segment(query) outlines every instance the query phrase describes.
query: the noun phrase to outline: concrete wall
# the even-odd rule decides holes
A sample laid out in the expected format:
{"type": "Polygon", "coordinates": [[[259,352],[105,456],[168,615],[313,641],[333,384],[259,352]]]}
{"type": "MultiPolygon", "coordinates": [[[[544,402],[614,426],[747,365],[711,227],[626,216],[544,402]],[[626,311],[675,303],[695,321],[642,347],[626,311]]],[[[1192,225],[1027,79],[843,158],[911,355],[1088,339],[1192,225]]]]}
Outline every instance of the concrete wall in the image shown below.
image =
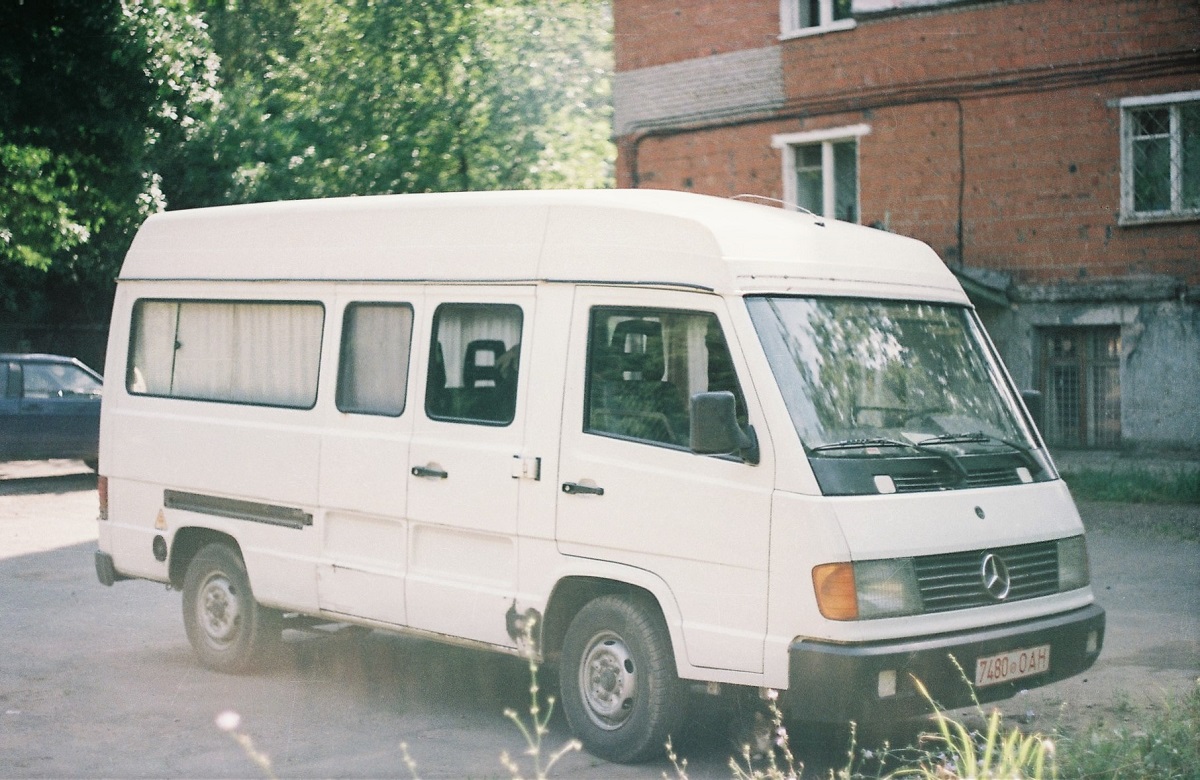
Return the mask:
{"type": "Polygon", "coordinates": [[[1016,287],[1010,292],[1018,300],[1006,308],[980,307],[981,317],[1019,388],[1038,388],[1039,375],[1037,346],[1040,329],[1068,326],[1119,326],[1122,352],[1120,361],[1122,450],[1191,450],[1200,456],[1200,289],[1182,287],[1165,280],[1142,279],[1119,286],[1091,285],[1065,291],[1060,287],[1016,287]]]}

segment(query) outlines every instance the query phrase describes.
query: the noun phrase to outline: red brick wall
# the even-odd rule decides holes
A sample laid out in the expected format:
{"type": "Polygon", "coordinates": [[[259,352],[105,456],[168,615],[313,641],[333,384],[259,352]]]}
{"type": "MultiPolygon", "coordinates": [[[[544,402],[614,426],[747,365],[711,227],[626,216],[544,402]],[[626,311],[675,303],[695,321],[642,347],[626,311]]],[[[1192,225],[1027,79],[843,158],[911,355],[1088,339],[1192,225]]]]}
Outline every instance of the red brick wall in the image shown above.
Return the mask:
{"type": "Polygon", "coordinates": [[[1200,39],[1200,6],[1193,0],[1031,0],[1020,2],[987,3],[863,22],[852,31],[792,39],[781,43],[786,94],[797,97],[857,89],[971,77],[983,79],[1012,76],[1014,71],[1055,66],[1060,67],[1170,51],[1194,49],[1200,39]]]}
{"type": "Polygon", "coordinates": [[[613,4],[615,65],[617,71],[631,70],[716,54],[766,47],[779,42],[779,0],[615,0],[613,4]]]}
{"type": "MultiPolygon", "coordinates": [[[[930,99],[941,93],[961,96],[966,181],[962,208],[965,263],[1005,271],[1028,283],[1141,274],[1169,274],[1200,284],[1200,221],[1120,227],[1119,98],[1200,89],[1200,72],[1155,77],[1105,74],[1104,66],[1132,56],[1193,49],[1200,40],[1200,8],[1193,1],[1035,0],[1028,2],[992,3],[863,23],[853,30],[783,41],[784,83],[797,108],[814,104],[813,97],[840,94],[848,100],[875,95],[877,108],[805,118],[782,119],[641,140],[635,157],[640,186],[690,190],[725,196],[746,192],[781,198],[781,151],[770,148],[770,135],[866,123],[872,132],[860,140],[860,189],[863,223],[885,223],[893,231],[922,238],[950,261],[956,251],[959,190],[959,109],[955,103],[930,99]],[[973,89],[973,84],[1007,78],[1016,70],[1054,67],[1053,74],[1098,62],[1094,79],[1015,94],[973,89]],[[955,82],[943,91],[926,92],[921,103],[886,108],[891,89],[929,80],[955,82]]],[[[632,8],[688,9],[695,28],[680,27],[657,40],[627,38],[622,62],[653,64],[696,56],[722,35],[690,12],[692,3],[615,2],[618,47],[632,8]]],[[[631,186],[632,139],[624,139],[620,150],[618,185],[631,186]]],[[[756,25],[767,10],[777,31],[778,2],[755,2],[742,9],[756,25]]],[[[741,5],[696,2],[696,9],[741,5]]]]}

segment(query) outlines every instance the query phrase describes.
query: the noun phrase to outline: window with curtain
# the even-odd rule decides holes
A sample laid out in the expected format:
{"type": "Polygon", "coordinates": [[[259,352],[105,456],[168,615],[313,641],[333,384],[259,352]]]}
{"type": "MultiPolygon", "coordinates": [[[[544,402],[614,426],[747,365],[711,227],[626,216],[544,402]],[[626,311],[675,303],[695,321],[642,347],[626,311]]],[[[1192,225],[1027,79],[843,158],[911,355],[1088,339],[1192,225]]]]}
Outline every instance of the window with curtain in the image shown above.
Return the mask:
{"type": "Polygon", "coordinates": [[[515,414],[523,314],[519,306],[507,304],[454,304],[440,304],[434,315],[426,397],[426,414],[433,419],[480,424],[507,425],[513,421],[515,414]]]}
{"type": "Polygon", "coordinates": [[[342,412],[391,416],[400,416],[405,408],[414,310],[407,304],[383,303],[351,303],[345,310],[340,351],[337,406],[342,412]]]}
{"type": "Polygon", "coordinates": [[[141,300],[134,305],[131,341],[126,380],[128,391],[133,394],[291,408],[311,408],[316,402],[324,315],[323,305],[316,302],[141,300]]]}

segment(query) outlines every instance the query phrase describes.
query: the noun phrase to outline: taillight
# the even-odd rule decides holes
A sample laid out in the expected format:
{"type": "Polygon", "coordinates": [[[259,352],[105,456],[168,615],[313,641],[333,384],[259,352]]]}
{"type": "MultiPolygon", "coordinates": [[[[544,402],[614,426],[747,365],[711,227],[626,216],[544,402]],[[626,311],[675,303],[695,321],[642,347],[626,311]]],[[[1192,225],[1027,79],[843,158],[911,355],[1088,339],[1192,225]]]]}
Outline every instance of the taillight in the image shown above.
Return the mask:
{"type": "Polygon", "coordinates": [[[97,481],[97,485],[99,508],[99,520],[108,520],[108,478],[104,476],[98,476],[97,481]]]}

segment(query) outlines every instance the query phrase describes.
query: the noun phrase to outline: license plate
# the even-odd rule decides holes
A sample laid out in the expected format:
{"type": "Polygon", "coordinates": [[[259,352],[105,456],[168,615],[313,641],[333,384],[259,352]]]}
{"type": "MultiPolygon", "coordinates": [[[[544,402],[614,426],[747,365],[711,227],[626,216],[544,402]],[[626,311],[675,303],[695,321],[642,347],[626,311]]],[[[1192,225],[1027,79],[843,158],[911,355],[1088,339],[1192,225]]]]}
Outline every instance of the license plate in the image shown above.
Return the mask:
{"type": "Polygon", "coordinates": [[[1049,670],[1050,654],[1050,645],[1043,645],[1030,648],[1010,651],[976,659],[975,678],[975,687],[985,687],[1042,673],[1049,670]]]}

